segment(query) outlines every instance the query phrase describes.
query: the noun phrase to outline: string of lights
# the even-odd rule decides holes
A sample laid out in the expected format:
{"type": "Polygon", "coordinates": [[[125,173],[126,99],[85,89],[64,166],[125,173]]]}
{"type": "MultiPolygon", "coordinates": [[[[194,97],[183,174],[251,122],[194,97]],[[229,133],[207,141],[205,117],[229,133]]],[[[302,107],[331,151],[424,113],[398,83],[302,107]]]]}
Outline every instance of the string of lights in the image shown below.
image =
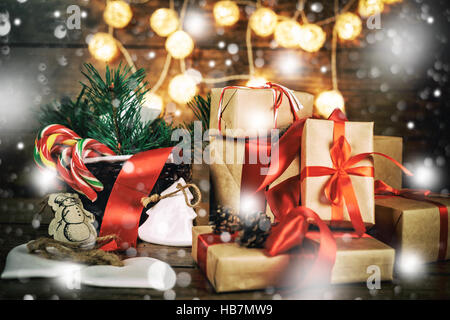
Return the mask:
{"type": "MultiPolygon", "coordinates": [[[[251,37],[253,32],[260,37],[268,37],[273,35],[275,42],[282,48],[300,49],[312,53],[319,51],[325,44],[327,36],[321,26],[334,22],[331,42],[332,46],[331,53],[332,89],[322,92],[316,97],[315,104],[318,113],[327,116],[332,109],[338,107],[344,110],[345,104],[344,98],[338,88],[338,82],[336,62],[338,38],[343,41],[351,41],[356,39],[362,31],[362,23],[361,18],[365,18],[382,13],[385,8],[385,4],[390,5],[403,0],[358,0],[358,15],[349,11],[357,0],[350,0],[339,12],[339,0],[334,0],[334,16],[315,23],[310,23],[305,12],[306,0],[299,0],[295,12],[292,17],[278,15],[270,8],[262,5],[260,1],[219,1],[215,3],[212,12],[217,25],[224,28],[234,25],[240,18],[239,5],[254,6],[255,10],[250,16],[246,30],[246,43],[248,63],[248,73],[231,75],[215,78],[192,77],[186,69],[185,58],[191,54],[195,46],[193,39],[183,28],[183,24],[189,4],[189,0],[184,0],[179,15],[175,10],[174,1],[170,0],[168,8],[160,8],[153,12],[150,18],[150,27],[158,36],[166,37],[165,48],[167,52],[166,58],[159,77],[146,96],[145,105],[151,109],[160,110],[160,115],[164,115],[164,102],[161,96],[157,93],[165,81],[173,59],[179,60],[181,73],[175,76],[169,81],[168,94],[173,101],[179,104],[186,104],[198,93],[198,83],[212,84],[235,80],[247,80],[247,85],[254,86],[264,84],[267,80],[260,76],[256,76],[251,37]],[[297,21],[300,17],[301,23],[297,21]]],[[[95,59],[106,62],[111,61],[120,51],[134,72],[136,67],[128,51],[114,35],[114,29],[125,28],[130,22],[132,18],[131,6],[123,0],[106,0],[106,6],[103,16],[108,28],[108,33],[98,32],[89,40],[89,50],[95,59]]],[[[132,3],[145,3],[147,0],[137,0],[132,3]]]]}

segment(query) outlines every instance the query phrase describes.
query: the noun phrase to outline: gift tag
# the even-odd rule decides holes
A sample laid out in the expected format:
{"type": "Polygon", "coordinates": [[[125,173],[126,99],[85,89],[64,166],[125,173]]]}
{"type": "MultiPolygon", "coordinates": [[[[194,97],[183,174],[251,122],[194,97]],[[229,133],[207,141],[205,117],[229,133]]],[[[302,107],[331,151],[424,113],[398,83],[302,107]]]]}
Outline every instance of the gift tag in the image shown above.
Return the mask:
{"type": "Polygon", "coordinates": [[[52,278],[59,277],[71,274],[85,267],[84,265],[68,262],[47,259],[39,256],[39,255],[29,253],[26,244],[23,244],[12,249],[8,254],[6,260],[5,269],[1,275],[1,279],[18,279],[39,277],[46,278],[52,278]]]}
{"type": "Polygon", "coordinates": [[[55,214],[55,216],[50,223],[48,230],[49,235],[53,237],[56,240],[69,243],[78,244],[83,248],[92,248],[95,243],[97,235],[94,225],[95,219],[93,214],[83,208],[82,202],[77,194],[65,193],[59,193],[57,194],[50,194],[48,202],[55,214]]]}
{"type": "MultiPolygon", "coordinates": [[[[146,212],[149,216],[147,220],[139,227],[138,232],[139,238],[147,242],[164,245],[175,246],[192,246],[192,234],[193,220],[196,216],[195,211],[185,203],[186,201],[182,192],[179,192],[174,195],[161,200],[146,212]]],[[[177,190],[177,184],[185,185],[186,184],[183,178],[181,178],[173,184],[160,195],[162,196],[177,190]]],[[[189,189],[185,189],[189,202],[193,197],[189,189]]]]}
{"type": "Polygon", "coordinates": [[[90,266],[81,270],[81,283],[86,285],[102,287],[131,288],[150,288],[164,291],[172,288],[176,282],[176,275],[173,269],[166,263],[156,259],[147,257],[137,257],[124,260],[124,267],[106,266],[90,266]]]}

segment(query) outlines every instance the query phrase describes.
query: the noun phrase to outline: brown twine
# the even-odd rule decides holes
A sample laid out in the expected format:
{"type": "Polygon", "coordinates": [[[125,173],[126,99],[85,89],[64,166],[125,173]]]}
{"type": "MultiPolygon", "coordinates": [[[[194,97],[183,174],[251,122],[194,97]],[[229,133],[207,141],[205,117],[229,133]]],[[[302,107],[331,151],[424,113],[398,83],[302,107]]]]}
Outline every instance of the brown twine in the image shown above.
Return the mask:
{"type": "Polygon", "coordinates": [[[173,192],[169,193],[165,195],[154,194],[148,197],[145,197],[141,198],[141,203],[145,209],[150,203],[155,203],[163,199],[171,197],[181,191],[183,193],[186,203],[189,207],[196,207],[201,201],[201,192],[199,188],[194,184],[187,184],[183,185],[179,183],[178,185],[177,183],[177,190],[173,192]],[[193,191],[194,201],[193,203],[190,203],[187,193],[185,189],[190,188],[188,187],[192,187],[193,191]]]}
{"type": "Polygon", "coordinates": [[[32,241],[27,244],[28,251],[31,253],[37,254],[45,258],[55,260],[60,260],[77,262],[90,265],[103,265],[122,266],[124,265],[120,258],[115,254],[98,249],[102,246],[117,238],[116,234],[102,237],[98,237],[95,244],[94,249],[86,250],[81,249],[80,244],[74,244],[63,242],[49,238],[42,238],[32,241]]]}

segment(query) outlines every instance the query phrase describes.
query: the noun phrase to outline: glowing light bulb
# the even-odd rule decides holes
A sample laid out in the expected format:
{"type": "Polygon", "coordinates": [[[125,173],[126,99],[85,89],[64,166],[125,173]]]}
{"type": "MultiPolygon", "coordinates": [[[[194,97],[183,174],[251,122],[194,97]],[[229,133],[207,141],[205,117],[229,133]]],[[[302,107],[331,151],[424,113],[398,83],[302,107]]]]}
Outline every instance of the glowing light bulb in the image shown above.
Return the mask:
{"type": "Polygon", "coordinates": [[[404,0],[384,0],[382,1],[386,4],[390,4],[399,3],[403,1],[404,0]]]}
{"type": "Polygon", "coordinates": [[[133,15],[129,4],[123,1],[119,0],[113,1],[108,1],[103,15],[105,22],[109,25],[115,28],[123,28],[127,26],[131,20],[133,15]]]}
{"type": "Polygon", "coordinates": [[[149,109],[156,110],[159,112],[158,115],[162,114],[163,109],[164,109],[162,97],[156,94],[149,92],[145,94],[144,99],[143,106],[149,109]]]}
{"type": "Polygon", "coordinates": [[[164,37],[168,36],[177,30],[179,23],[178,15],[174,10],[165,8],[160,8],[153,13],[150,18],[150,24],[151,28],[155,31],[158,36],[164,37]]]}
{"type": "Polygon", "coordinates": [[[308,52],[315,52],[319,50],[324,45],[326,38],[326,34],[320,26],[313,24],[306,24],[301,26],[300,33],[300,39],[298,45],[304,50],[308,52]]]}
{"type": "Polygon", "coordinates": [[[240,12],[239,13],[239,8],[235,2],[231,1],[218,1],[214,6],[213,12],[216,22],[221,26],[229,26],[234,25],[238,21],[240,12]]]}
{"type": "Polygon", "coordinates": [[[89,51],[94,58],[98,60],[106,62],[110,61],[117,55],[118,51],[116,40],[109,34],[100,32],[93,35],[89,42],[88,47],[89,51]]]}
{"type": "Polygon", "coordinates": [[[182,59],[189,55],[192,51],[194,47],[194,43],[191,37],[185,31],[179,30],[174,33],[168,37],[166,41],[165,46],[167,50],[171,55],[173,57],[177,59],[182,59]]]}
{"type": "Polygon", "coordinates": [[[277,16],[273,10],[266,8],[258,8],[251,16],[249,22],[251,28],[258,36],[265,37],[271,35],[274,31],[276,27],[277,23],[277,16]]]}
{"type": "Polygon", "coordinates": [[[284,20],[286,21],[279,22],[276,27],[274,37],[276,42],[281,46],[287,48],[293,48],[298,47],[300,39],[301,27],[299,23],[293,20],[284,20]]]}
{"type": "Polygon", "coordinates": [[[335,26],[337,33],[339,38],[343,40],[353,40],[358,37],[362,30],[362,22],[360,18],[355,14],[348,12],[342,14],[338,16],[335,26]]]}
{"type": "Polygon", "coordinates": [[[384,5],[383,0],[359,0],[358,11],[361,16],[366,18],[374,15],[379,14],[383,11],[384,7],[384,5]]]}
{"type": "Polygon", "coordinates": [[[252,77],[246,84],[246,86],[251,87],[257,87],[264,86],[266,84],[267,80],[265,78],[261,77],[252,77]]]}
{"type": "Polygon", "coordinates": [[[342,95],[339,91],[335,90],[331,90],[329,91],[325,91],[321,93],[316,97],[315,101],[315,105],[317,113],[323,117],[328,118],[334,110],[334,109],[338,108],[345,112],[345,104],[344,99],[342,95]]]}
{"type": "Polygon", "coordinates": [[[168,89],[170,97],[176,102],[180,104],[183,104],[188,102],[196,95],[197,91],[197,87],[195,81],[189,75],[181,74],[176,76],[170,81],[169,85],[169,89],[168,89]]]}

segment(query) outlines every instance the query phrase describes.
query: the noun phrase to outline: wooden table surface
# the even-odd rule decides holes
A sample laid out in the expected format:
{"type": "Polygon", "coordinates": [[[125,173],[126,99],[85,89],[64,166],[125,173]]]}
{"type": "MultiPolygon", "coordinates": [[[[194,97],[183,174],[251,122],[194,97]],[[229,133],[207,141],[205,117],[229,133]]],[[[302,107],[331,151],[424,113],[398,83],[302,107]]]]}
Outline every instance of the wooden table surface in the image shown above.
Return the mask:
{"type": "MultiPolygon", "coordinates": [[[[326,288],[305,290],[289,296],[286,292],[272,289],[257,291],[225,293],[217,294],[211,285],[192,259],[190,247],[172,247],[156,245],[145,243],[139,243],[136,251],[132,250],[128,252],[128,256],[146,256],[156,258],[169,263],[177,274],[177,283],[173,290],[163,292],[147,289],[102,288],[81,285],[79,289],[68,289],[66,284],[56,279],[36,279],[0,280],[0,299],[136,299],[140,300],[145,299],[222,299],[226,300],[237,299],[249,300],[254,299],[374,299],[448,299],[450,295],[450,262],[436,263],[424,265],[421,272],[409,275],[396,272],[394,282],[382,282],[380,290],[369,290],[365,283],[338,285],[333,285],[326,288]]],[[[45,211],[41,217],[39,227],[36,221],[32,223],[37,204],[36,200],[2,201],[0,208],[0,270],[3,270],[7,254],[13,247],[37,238],[46,234],[50,213],[45,211]]]]}

